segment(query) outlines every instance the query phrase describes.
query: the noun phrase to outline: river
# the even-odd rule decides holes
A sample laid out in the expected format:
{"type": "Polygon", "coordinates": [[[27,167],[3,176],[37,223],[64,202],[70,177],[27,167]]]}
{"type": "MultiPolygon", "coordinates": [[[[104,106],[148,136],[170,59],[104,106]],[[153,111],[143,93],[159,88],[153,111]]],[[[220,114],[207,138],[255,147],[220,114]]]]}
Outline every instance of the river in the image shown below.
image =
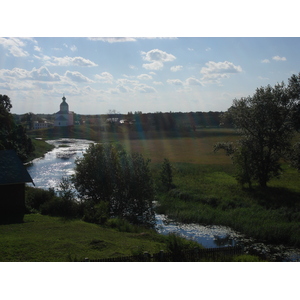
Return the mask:
{"type": "MultiPolygon", "coordinates": [[[[259,243],[250,237],[247,237],[241,233],[237,232],[230,228],[225,226],[213,225],[185,224],[179,223],[168,219],[166,215],[156,214],[156,219],[157,231],[162,234],[167,234],[171,232],[175,232],[184,237],[195,241],[208,248],[231,246],[239,245],[243,246],[246,252],[254,254],[266,255],[270,259],[276,261],[300,261],[300,250],[282,245],[271,245],[263,243],[259,243]]],[[[64,138],[56,140],[46,141],[56,147],[51,151],[46,153],[44,157],[33,160],[28,166],[27,169],[31,176],[34,182],[36,187],[45,189],[52,188],[56,189],[62,177],[74,174],[75,161],[76,157],[82,157],[84,152],[93,141],[78,139],[73,139],[64,138]]]]}

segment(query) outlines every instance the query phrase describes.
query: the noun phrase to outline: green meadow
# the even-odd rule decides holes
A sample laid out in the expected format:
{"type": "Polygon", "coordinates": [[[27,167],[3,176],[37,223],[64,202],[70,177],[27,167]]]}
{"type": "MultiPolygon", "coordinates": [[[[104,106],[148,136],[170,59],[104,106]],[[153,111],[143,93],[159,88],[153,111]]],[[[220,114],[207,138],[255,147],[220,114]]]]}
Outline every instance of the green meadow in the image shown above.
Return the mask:
{"type": "Polygon", "coordinates": [[[155,232],[138,230],[131,232],[122,232],[116,229],[106,227],[84,222],[80,220],[66,220],[62,218],[48,216],[37,214],[30,214],[24,216],[24,223],[20,224],[12,224],[0,225],[0,232],[1,246],[0,244],[1,261],[12,261],[16,262],[33,261],[39,262],[82,261],[86,258],[95,259],[136,255],[148,251],[152,254],[166,249],[164,237],[157,234],[155,232]]]}
{"type": "MultiPolygon", "coordinates": [[[[164,158],[168,158],[173,167],[173,177],[174,189],[166,193],[158,192],[158,212],[163,213],[176,220],[189,223],[214,224],[230,226],[234,229],[265,242],[276,243],[281,243],[300,247],[300,173],[291,168],[287,163],[283,162],[283,171],[281,177],[270,181],[266,190],[261,190],[257,185],[251,190],[239,186],[234,176],[234,167],[228,157],[223,152],[213,153],[213,146],[218,142],[236,140],[238,137],[234,130],[222,128],[208,128],[198,129],[194,132],[151,132],[141,133],[124,130],[115,133],[101,132],[94,128],[75,128],[63,133],[64,137],[83,138],[90,139],[100,142],[117,142],[123,144],[128,151],[139,152],[151,160],[151,167],[155,178],[159,181],[158,174],[164,158]]],[[[42,130],[36,135],[45,139],[59,137],[51,131],[42,130]]]]}

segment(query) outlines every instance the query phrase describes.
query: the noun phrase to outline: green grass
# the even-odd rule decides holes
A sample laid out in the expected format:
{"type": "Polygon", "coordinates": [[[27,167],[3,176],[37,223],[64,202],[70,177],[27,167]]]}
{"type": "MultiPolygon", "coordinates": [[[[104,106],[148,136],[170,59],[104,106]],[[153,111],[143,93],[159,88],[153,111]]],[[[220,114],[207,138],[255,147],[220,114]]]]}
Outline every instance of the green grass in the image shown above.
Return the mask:
{"type": "Polygon", "coordinates": [[[43,262],[50,261],[55,261],[84,260],[86,256],[91,259],[97,259],[124,256],[128,256],[145,251],[153,253],[166,249],[165,237],[157,234],[152,231],[146,231],[133,233],[121,232],[116,229],[101,227],[95,224],[88,223],[78,220],[71,220],[67,221],[61,218],[45,216],[37,214],[25,215],[24,223],[18,224],[0,225],[0,261],[12,261],[16,262],[33,261],[43,262]]]}
{"type": "Polygon", "coordinates": [[[264,191],[255,186],[253,190],[242,189],[237,183],[234,177],[234,169],[230,159],[221,151],[217,153],[213,153],[213,145],[221,141],[234,141],[238,137],[232,129],[199,129],[195,132],[180,134],[174,132],[170,133],[162,132],[151,132],[143,133],[123,131],[115,133],[100,132],[98,127],[82,127],[49,131],[40,131],[39,134],[52,138],[67,136],[75,138],[86,138],[101,142],[111,141],[121,143],[128,151],[139,152],[151,160],[152,170],[155,177],[164,158],[168,158],[174,167],[174,182],[176,189],[172,190],[169,194],[159,195],[160,211],[180,221],[198,223],[227,225],[248,235],[266,241],[300,246],[300,173],[286,165],[283,165],[283,173],[280,179],[274,179],[269,182],[269,188],[264,191]]]}
{"type": "Polygon", "coordinates": [[[229,226],[248,235],[263,241],[300,246],[300,174],[286,165],[284,167],[284,172],[281,179],[275,179],[270,182],[268,189],[262,190],[255,186],[253,190],[243,189],[236,183],[232,167],[220,165],[175,164],[174,181],[176,189],[170,191],[168,194],[160,195],[159,200],[160,204],[159,208],[159,212],[164,213],[177,220],[188,223],[190,222],[206,224],[216,224],[229,226]]]}
{"type": "Polygon", "coordinates": [[[35,150],[30,156],[27,161],[30,161],[36,158],[43,157],[47,152],[51,151],[54,147],[54,146],[49,144],[43,140],[39,140],[32,138],[32,142],[35,148],[35,150]]]}

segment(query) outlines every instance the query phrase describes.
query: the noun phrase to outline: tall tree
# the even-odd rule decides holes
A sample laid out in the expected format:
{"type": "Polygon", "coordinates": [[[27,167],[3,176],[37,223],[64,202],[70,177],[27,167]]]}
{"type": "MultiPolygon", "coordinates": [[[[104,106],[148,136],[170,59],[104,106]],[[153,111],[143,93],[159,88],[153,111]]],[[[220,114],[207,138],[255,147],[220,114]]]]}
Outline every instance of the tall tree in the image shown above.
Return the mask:
{"type": "Polygon", "coordinates": [[[239,170],[237,178],[242,184],[247,182],[250,186],[252,181],[258,182],[261,187],[266,187],[269,180],[274,177],[278,177],[281,171],[280,160],[291,148],[291,142],[295,132],[296,116],[295,112],[299,108],[300,90],[300,73],[298,76],[294,75],[290,78],[287,86],[283,83],[277,84],[273,87],[269,86],[258,88],[252,97],[248,97],[234,100],[233,104],[230,108],[223,116],[224,119],[230,119],[241,134],[241,138],[236,144],[230,143],[220,143],[215,146],[215,150],[224,149],[232,158],[234,163],[238,166],[239,170]]]}
{"type": "Polygon", "coordinates": [[[109,212],[111,216],[125,218],[134,223],[142,224],[152,226],[155,224],[153,205],[154,195],[153,181],[149,167],[149,160],[145,160],[142,155],[136,153],[129,155],[120,145],[104,144],[92,144],[87,150],[83,157],[76,160],[75,174],[73,180],[75,186],[81,198],[86,204],[90,212],[95,211],[98,206],[105,207],[100,203],[107,203],[109,208],[109,212]]]}
{"type": "Polygon", "coordinates": [[[25,128],[21,125],[16,125],[13,118],[12,114],[10,112],[12,105],[10,99],[7,95],[0,95],[0,150],[9,149],[14,149],[22,161],[26,161],[29,155],[34,151],[34,147],[30,138],[27,136],[25,128]]]}

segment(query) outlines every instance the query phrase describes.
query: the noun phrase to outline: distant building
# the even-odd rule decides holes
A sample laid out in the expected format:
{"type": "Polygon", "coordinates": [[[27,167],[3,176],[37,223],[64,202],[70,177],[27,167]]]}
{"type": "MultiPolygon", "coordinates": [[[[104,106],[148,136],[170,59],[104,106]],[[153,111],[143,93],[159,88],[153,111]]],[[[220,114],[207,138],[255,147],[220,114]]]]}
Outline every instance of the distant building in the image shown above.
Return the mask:
{"type": "Polygon", "coordinates": [[[62,100],[64,101],[60,104],[60,111],[59,111],[55,114],[55,118],[54,125],[55,126],[59,127],[70,126],[74,125],[74,113],[70,111],[69,110],[69,106],[66,101],[66,98],[63,96],[62,100]]]}
{"type": "Polygon", "coordinates": [[[1,150],[0,153],[0,217],[0,223],[22,222],[26,209],[25,206],[25,183],[30,182],[34,184],[32,179],[28,172],[14,150],[1,150]]]}
{"type": "Polygon", "coordinates": [[[35,121],[34,121],[33,125],[33,129],[40,129],[53,127],[53,124],[46,121],[41,122],[35,121]]]}

